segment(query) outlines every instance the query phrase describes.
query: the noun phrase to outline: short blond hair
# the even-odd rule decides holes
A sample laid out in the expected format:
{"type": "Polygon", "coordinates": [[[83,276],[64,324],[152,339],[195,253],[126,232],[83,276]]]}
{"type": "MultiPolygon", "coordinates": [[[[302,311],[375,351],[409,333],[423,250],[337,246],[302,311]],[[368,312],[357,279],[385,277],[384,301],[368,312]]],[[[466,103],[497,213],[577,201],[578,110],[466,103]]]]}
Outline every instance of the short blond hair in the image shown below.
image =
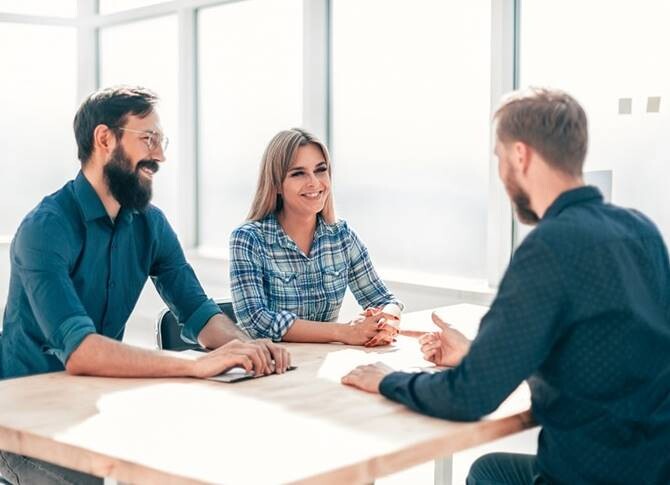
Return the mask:
{"type": "MultiPolygon", "coordinates": [[[[320,149],[327,164],[328,175],[332,180],[331,163],[327,147],[314,135],[301,128],[293,128],[278,133],[271,139],[263,155],[260,168],[256,192],[247,219],[253,221],[261,220],[271,214],[277,213],[281,210],[283,205],[280,193],[282,184],[295,157],[298,148],[312,144],[320,149]]],[[[326,199],[324,207],[320,213],[326,223],[331,224],[336,221],[332,192],[330,191],[326,199]]]]}

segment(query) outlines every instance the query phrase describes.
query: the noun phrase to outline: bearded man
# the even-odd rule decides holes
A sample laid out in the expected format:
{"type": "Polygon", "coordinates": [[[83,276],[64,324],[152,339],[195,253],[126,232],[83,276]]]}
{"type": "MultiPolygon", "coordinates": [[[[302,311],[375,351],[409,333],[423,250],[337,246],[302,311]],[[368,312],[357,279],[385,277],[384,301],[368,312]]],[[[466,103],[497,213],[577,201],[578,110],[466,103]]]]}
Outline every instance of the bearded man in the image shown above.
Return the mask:
{"type": "MultiPolygon", "coordinates": [[[[54,193],[44,198],[23,220],[10,247],[11,273],[1,346],[4,378],[65,370],[72,374],[121,377],[210,377],[238,364],[259,374],[285,371],[290,363],[289,352],[267,340],[252,340],[235,326],[206,295],[186,259],[175,234],[163,213],[150,204],[153,179],[164,161],[168,140],[163,134],[155,107],[158,99],[154,93],[140,87],[116,87],[95,92],[83,102],[74,119],[74,129],[81,169],[76,178],[54,193]],[[149,276],[161,297],[184,325],[182,335],[185,340],[213,350],[194,361],[177,358],[168,352],[147,350],[121,343],[126,323],[149,276]]],[[[0,473],[12,483],[102,483],[101,479],[34,459],[0,451],[0,473]]]]}
{"type": "Polygon", "coordinates": [[[359,367],[343,378],[343,383],[371,392],[379,392],[422,413],[451,420],[476,420],[492,412],[522,381],[527,380],[532,394],[532,414],[541,427],[537,455],[499,453],[482,456],[471,468],[467,484],[521,484],[670,483],[670,266],[666,247],[656,226],[640,212],[605,203],[597,188],[583,185],[582,170],[587,150],[587,117],[577,100],[558,90],[533,89],[511,95],[496,112],[496,149],[500,177],[521,221],[537,225],[515,252],[488,313],[482,318],[479,334],[472,342],[433,315],[441,331],[420,338],[425,359],[452,368],[435,374],[393,372],[382,364],[359,367]]]}

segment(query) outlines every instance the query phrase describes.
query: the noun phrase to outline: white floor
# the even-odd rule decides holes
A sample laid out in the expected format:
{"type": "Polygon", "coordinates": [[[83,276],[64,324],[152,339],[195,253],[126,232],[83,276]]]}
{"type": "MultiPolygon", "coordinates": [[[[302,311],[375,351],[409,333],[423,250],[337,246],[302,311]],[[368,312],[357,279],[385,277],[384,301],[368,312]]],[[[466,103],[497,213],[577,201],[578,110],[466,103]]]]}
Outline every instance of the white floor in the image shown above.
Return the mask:
{"type": "MultiPolygon", "coordinates": [[[[128,343],[149,348],[155,347],[155,321],[158,314],[165,306],[150,282],[148,282],[130,319],[126,331],[124,340],[128,343]]],[[[494,451],[501,451],[527,453],[536,453],[537,428],[480,447],[471,449],[454,455],[453,466],[453,485],[463,484],[470,466],[475,459],[483,454],[494,451]]],[[[207,293],[214,298],[229,297],[227,264],[209,259],[207,260],[191,257],[191,262],[207,293]]],[[[429,485],[433,483],[434,471],[434,463],[426,463],[397,474],[378,480],[377,485],[402,485],[406,484],[429,485]]],[[[9,273],[7,245],[0,244],[0,312],[4,307],[7,295],[9,273]]],[[[353,315],[357,309],[356,304],[349,293],[343,305],[342,315],[353,315]]],[[[420,310],[411,305],[411,295],[398,295],[412,310],[420,310]]],[[[454,301],[448,301],[441,304],[450,304],[454,301]]]]}

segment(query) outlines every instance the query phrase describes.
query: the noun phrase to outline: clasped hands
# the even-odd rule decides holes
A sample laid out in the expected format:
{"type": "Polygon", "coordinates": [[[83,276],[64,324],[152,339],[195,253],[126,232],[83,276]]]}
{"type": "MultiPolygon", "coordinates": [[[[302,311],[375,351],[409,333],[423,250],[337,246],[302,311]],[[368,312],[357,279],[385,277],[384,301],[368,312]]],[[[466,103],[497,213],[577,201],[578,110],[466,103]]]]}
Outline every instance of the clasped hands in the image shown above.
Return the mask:
{"type": "Polygon", "coordinates": [[[400,320],[397,315],[384,312],[382,308],[368,308],[350,322],[348,330],[349,336],[345,339],[345,343],[351,345],[362,345],[366,347],[373,347],[387,345],[392,343],[399,331],[398,328],[400,320]]]}

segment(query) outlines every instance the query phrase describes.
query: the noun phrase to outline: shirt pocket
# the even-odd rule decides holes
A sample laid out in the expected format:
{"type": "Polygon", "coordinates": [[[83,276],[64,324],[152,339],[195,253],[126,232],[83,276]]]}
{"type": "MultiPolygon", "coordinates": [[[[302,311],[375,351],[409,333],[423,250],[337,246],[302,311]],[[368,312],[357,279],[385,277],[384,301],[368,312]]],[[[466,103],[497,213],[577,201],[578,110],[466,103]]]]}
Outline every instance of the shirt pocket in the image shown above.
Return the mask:
{"type": "Polygon", "coordinates": [[[323,271],[323,285],[326,298],[329,303],[338,305],[342,302],[347,286],[348,277],[347,266],[342,266],[338,267],[325,268],[323,271]]]}
{"type": "Polygon", "coordinates": [[[299,293],[297,285],[297,272],[270,271],[268,274],[268,285],[267,289],[268,303],[270,308],[285,309],[293,308],[299,305],[299,293]]]}

